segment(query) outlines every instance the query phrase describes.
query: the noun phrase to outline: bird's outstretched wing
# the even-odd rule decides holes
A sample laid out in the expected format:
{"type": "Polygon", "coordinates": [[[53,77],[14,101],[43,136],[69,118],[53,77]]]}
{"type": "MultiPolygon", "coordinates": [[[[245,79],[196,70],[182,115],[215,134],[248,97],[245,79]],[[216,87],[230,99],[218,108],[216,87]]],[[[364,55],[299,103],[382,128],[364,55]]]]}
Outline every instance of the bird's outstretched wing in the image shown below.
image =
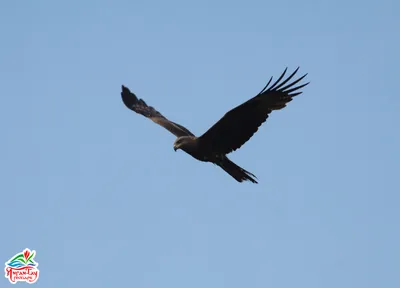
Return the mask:
{"type": "Polygon", "coordinates": [[[260,93],[251,99],[226,113],[224,116],[199,138],[199,141],[214,152],[217,153],[227,154],[239,148],[251,138],[273,110],[279,110],[285,107],[288,102],[292,101],[292,98],[302,93],[299,89],[305,87],[308,83],[296,87],[292,87],[302,80],[307,74],[290,83],[289,82],[300,68],[298,68],[285,80],[281,82],[287,70],[287,67],[277,81],[270,87],[268,87],[272,80],[272,76],[268,83],[260,93]]]}
{"type": "Polygon", "coordinates": [[[130,109],[150,119],[154,122],[160,125],[165,128],[178,137],[183,136],[194,136],[189,130],[182,126],[169,120],[165,117],[159,112],[152,107],[147,105],[144,100],[137,98],[135,94],[131,92],[128,88],[122,85],[122,90],[121,94],[124,104],[130,109]]]}

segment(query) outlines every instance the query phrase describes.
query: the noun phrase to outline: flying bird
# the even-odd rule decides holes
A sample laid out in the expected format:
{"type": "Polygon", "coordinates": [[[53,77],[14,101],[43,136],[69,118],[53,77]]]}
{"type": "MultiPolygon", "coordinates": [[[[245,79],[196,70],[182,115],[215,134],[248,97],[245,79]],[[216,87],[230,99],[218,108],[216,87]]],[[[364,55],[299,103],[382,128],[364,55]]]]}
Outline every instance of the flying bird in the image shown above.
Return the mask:
{"type": "Polygon", "coordinates": [[[273,110],[279,110],[285,107],[288,102],[292,101],[292,98],[303,93],[299,90],[309,84],[309,82],[295,87],[307,74],[306,74],[294,81],[290,82],[299,69],[299,67],[288,77],[282,81],[287,71],[287,67],[279,78],[269,87],[273,78],[272,76],[266,86],[254,97],[226,113],[225,115],[202,135],[197,137],[186,128],[179,124],[171,121],[154,108],[146,104],[144,100],[140,99],[126,87],[122,85],[122,90],[121,94],[124,104],[130,109],[150,119],[168,130],[177,137],[173,146],[175,151],[181,149],[199,161],[210,162],[220,167],[236,180],[239,182],[250,181],[253,183],[258,183],[255,175],[238,166],[227,157],[228,154],[238,149],[250,139],[258,129],[266,120],[273,110]]]}

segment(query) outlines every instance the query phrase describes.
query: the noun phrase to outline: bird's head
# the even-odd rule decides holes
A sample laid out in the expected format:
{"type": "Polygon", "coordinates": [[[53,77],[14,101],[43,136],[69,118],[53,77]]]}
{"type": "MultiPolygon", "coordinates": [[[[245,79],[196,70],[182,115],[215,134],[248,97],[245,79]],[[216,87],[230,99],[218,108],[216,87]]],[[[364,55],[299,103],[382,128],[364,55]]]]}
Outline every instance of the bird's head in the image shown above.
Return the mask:
{"type": "Polygon", "coordinates": [[[185,139],[187,137],[183,136],[178,138],[177,138],[174,143],[174,150],[177,151],[177,150],[182,148],[183,145],[184,147],[185,139]]]}
{"type": "Polygon", "coordinates": [[[193,141],[192,137],[188,136],[182,136],[178,138],[177,138],[174,143],[174,150],[176,151],[179,149],[181,149],[187,152],[188,152],[187,150],[191,147],[189,147],[193,141]]]}

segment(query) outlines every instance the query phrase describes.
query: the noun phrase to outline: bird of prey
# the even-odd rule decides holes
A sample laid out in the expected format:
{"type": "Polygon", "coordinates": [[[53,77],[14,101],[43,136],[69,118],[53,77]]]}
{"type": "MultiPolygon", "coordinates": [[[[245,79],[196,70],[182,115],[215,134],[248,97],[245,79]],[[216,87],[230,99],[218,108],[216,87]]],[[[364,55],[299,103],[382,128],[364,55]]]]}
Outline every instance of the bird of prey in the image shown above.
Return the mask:
{"type": "Polygon", "coordinates": [[[288,102],[292,101],[292,98],[302,93],[298,90],[309,84],[309,82],[295,87],[307,74],[306,74],[294,81],[289,82],[298,71],[299,67],[288,77],[282,81],[286,73],[287,67],[279,78],[269,87],[273,78],[272,76],[266,86],[254,97],[226,113],[225,115],[202,135],[197,137],[186,128],[181,125],[171,121],[154,108],[146,104],[145,100],[139,99],[126,87],[122,85],[122,90],[121,94],[124,104],[130,109],[148,118],[167,129],[177,137],[173,146],[175,151],[181,149],[196,159],[205,162],[210,162],[220,167],[236,180],[239,182],[250,181],[253,183],[258,183],[255,175],[238,166],[227,157],[228,154],[238,149],[251,138],[273,110],[279,110],[285,107],[288,102]]]}

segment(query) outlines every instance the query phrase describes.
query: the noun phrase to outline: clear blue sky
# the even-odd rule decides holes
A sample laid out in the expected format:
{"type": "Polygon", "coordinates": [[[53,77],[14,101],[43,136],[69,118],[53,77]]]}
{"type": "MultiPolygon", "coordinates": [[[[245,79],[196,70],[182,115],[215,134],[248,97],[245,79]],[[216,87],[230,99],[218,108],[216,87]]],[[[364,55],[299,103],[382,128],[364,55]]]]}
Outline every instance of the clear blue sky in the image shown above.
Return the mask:
{"type": "MultiPolygon", "coordinates": [[[[399,177],[400,165],[399,109],[400,41],[399,1],[293,1],[38,1],[2,1],[0,5],[0,59],[1,131],[0,154],[2,236],[0,240],[0,259],[4,262],[26,247],[36,250],[41,274],[36,287],[160,287],[183,288],[256,287],[345,288],[400,287],[399,177]],[[298,66],[312,83],[282,111],[274,112],[256,135],[230,158],[257,176],[260,184],[238,183],[216,166],[196,161],[182,151],[173,152],[174,135],[124,107],[119,95],[122,83],[172,120],[182,124],[199,136],[227,111],[258,93],[271,76],[279,76],[286,66],[292,71],[298,66]]],[[[3,277],[0,287],[14,287],[3,277]]]]}

